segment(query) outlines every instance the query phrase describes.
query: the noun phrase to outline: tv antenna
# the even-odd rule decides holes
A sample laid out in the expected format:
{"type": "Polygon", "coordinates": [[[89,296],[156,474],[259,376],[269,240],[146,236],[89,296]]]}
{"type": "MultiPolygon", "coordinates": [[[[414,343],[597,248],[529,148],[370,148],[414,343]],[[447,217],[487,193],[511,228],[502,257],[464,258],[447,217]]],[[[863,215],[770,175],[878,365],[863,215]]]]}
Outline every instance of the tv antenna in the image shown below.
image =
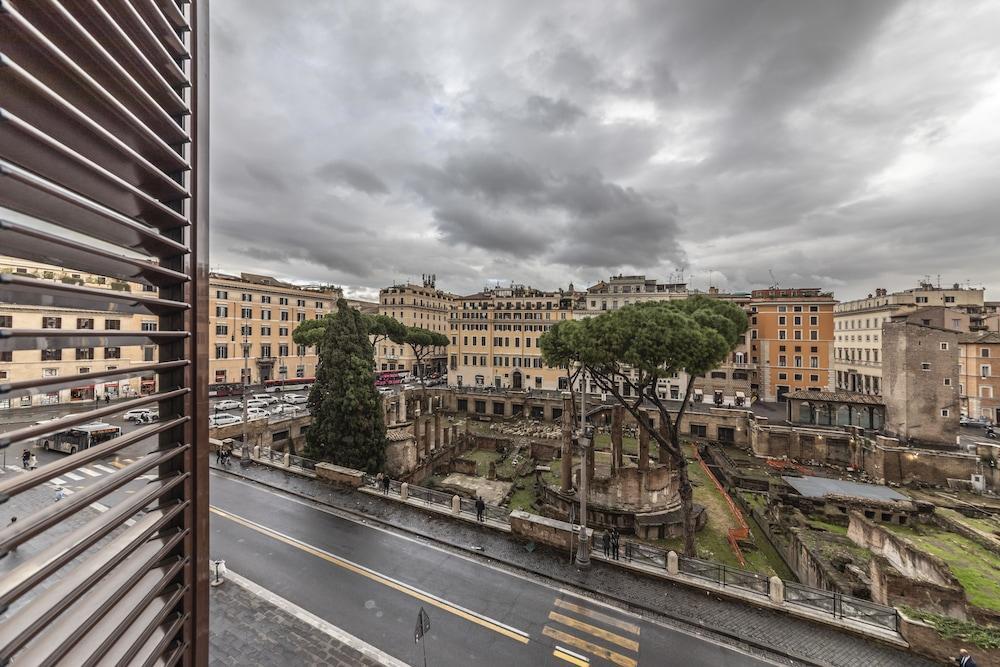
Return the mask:
{"type": "Polygon", "coordinates": [[[771,282],[770,289],[776,289],[779,285],[771,269],[769,269],[768,272],[771,279],[771,282]]]}

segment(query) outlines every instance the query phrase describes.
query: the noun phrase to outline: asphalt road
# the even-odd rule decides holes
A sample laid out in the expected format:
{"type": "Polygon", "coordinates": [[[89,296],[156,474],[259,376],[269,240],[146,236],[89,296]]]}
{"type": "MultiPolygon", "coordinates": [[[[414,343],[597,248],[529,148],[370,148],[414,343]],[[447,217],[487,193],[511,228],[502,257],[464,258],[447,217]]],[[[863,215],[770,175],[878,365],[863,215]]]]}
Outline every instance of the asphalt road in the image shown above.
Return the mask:
{"type": "Polygon", "coordinates": [[[639,665],[750,665],[767,664],[731,648],[529,578],[520,577],[388,531],[354,521],[259,486],[212,473],[211,558],[225,560],[228,567],[261,586],[407,663],[422,664],[422,655],[413,638],[420,607],[430,616],[431,627],[426,646],[429,665],[477,665],[604,664],[628,667],[639,665]]]}

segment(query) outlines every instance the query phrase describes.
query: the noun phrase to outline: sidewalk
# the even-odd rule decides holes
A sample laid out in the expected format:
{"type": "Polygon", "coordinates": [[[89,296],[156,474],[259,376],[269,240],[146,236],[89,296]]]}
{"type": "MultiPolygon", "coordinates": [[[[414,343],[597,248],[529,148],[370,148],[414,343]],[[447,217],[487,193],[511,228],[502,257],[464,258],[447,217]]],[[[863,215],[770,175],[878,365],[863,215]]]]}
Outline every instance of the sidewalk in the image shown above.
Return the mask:
{"type": "Polygon", "coordinates": [[[570,556],[541,546],[528,551],[525,545],[504,534],[470,523],[434,516],[413,507],[364,492],[338,488],[322,482],[260,465],[243,468],[235,465],[223,471],[340,509],[386,525],[506,566],[510,569],[525,571],[589,591],[598,598],[620,603],[645,616],[658,616],[669,624],[685,626],[694,631],[763,655],[772,652],[814,665],[849,666],[863,664],[867,666],[895,665],[920,666],[936,664],[917,655],[780,613],[718,596],[670,582],[657,581],[597,563],[588,570],[579,570],[568,564],[570,556]]]}
{"type": "Polygon", "coordinates": [[[286,667],[302,665],[316,666],[353,667],[359,665],[374,667],[385,664],[398,665],[398,660],[380,660],[376,654],[364,646],[358,647],[359,641],[339,633],[336,629],[325,630],[314,622],[308,622],[292,611],[259,594],[240,577],[231,574],[222,585],[210,588],[210,609],[209,667],[225,667],[239,665],[253,665],[261,667],[286,667]]]}

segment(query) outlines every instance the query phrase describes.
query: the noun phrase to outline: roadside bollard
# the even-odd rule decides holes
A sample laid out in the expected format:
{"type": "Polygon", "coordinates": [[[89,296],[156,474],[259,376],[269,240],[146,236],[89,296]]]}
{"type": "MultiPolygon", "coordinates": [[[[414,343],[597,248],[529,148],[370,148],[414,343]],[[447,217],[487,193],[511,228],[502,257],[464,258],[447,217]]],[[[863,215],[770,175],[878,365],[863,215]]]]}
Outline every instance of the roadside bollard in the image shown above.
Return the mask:
{"type": "Polygon", "coordinates": [[[224,583],[224,576],[226,572],[225,561],[223,560],[216,560],[214,561],[209,561],[212,578],[210,584],[212,586],[218,586],[224,583]]]}
{"type": "Polygon", "coordinates": [[[400,486],[400,499],[404,501],[408,499],[408,483],[404,482],[400,486]]]}
{"type": "Polygon", "coordinates": [[[773,604],[780,605],[784,603],[784,581],[776,576],[772,576],[769,581],[769,596],[770,600],[773,604]]]}
{"type": "Polygon", "coordinates": [[[452,500],[452,513],[455,515],[459,515],[461,511],[461,498],[457,495],[453,495],[452,500]]]}
{"type": "Polygon", "coordinates": [[[679,572],[679,562],[677,553],[672,550],[668,552],[666,561],[668,573],[672,575],[677,575],[679,572]]]}

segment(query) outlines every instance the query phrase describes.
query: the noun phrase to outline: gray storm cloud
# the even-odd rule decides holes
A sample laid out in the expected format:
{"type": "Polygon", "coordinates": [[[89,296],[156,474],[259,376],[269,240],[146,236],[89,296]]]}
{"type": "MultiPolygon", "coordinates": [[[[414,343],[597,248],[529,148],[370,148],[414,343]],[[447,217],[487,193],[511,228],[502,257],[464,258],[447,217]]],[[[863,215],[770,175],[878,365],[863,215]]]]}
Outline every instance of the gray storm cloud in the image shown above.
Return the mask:
{"type": "Polygon", "coordinates": [[[822,283],[847,299],[879,287],[904,288],[924,274],[988,284],[1000,281],[994,246],[982,240],[994,226],[1000,193],[994,182],[1000,150],[1000,42],[1000,5],[986,1],[964,3],[960,13],[944,0],[917,3],[856,1],[835,3],[686,1],[667,3],[504,2],[484,10],[474,3],[352,1],[325,3],[218,0],[212,3],[212,264],[216,269],[265,271],[290,279],[341,283],[364,295],[399,280],[436,272],[440,287],[471,293],[489,281],[517,280],[548,288],[595,281],[613,271],[642,272],[662,278],[681,268],[703,288],[710,273],[723,288],[747,289],[768,283],[770,270],[784,282],[822,283]]]}

